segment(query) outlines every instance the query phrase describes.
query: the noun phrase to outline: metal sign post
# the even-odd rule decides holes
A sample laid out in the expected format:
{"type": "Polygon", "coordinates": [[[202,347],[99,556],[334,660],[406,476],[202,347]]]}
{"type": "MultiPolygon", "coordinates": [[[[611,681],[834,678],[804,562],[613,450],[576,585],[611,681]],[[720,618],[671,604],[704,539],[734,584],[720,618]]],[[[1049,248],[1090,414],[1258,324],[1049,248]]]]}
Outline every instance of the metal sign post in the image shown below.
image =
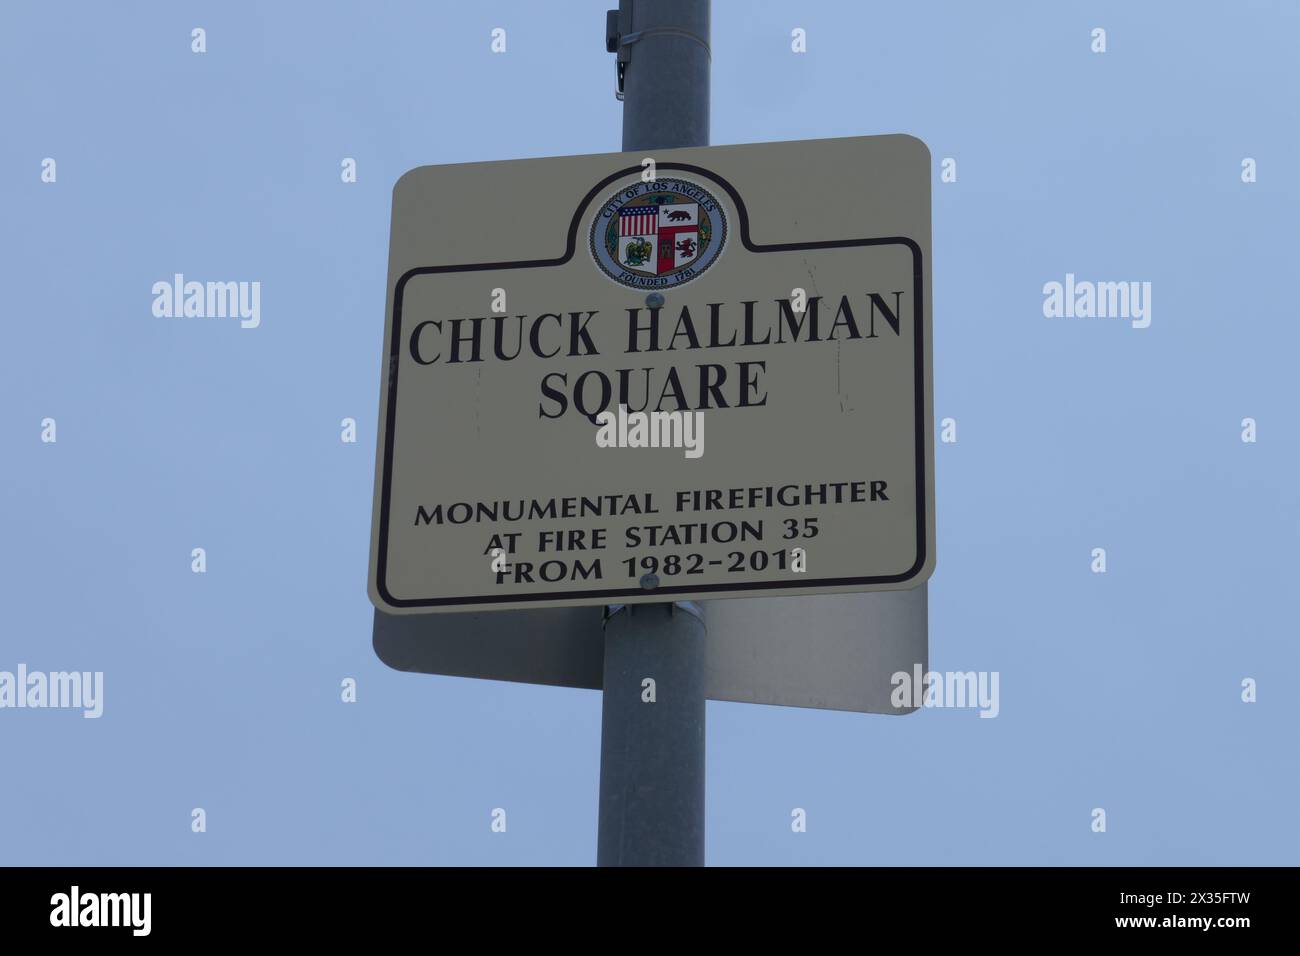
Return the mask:
{"type": "Polygon", "coordinates": [[[926,670],[926,582],[935,564],[932,408],[930,154],[924,143],[906,134],[707,147],[709,4],[698,0],[623,0],[607,21],[607,48],[617,55],[617,92],[626,105],[623,151],[614,153],[416,167],[394,185],[369,574],[376,654],[397,670],[604,690],[599,860],[603,865],[703,863],[705,699],[897,714],[916,709],[894,693],[892,675],[926,670]]]}
{"type": "MultiPolygon", "coordinates": [[[[601,866],[638,865],[702,866],[704,862],[705,804],[705,718],[706,628],[699,607],[689,602],[609,606],[606,614],[597,864],[601,866]]],[[[607,16],[607,50],[617,54],[619,91],[624,103],[622,148],[626,152],[708,144],[710,77],[710,1],[701,0],[620,0],[620,8],[607,16]]]]}

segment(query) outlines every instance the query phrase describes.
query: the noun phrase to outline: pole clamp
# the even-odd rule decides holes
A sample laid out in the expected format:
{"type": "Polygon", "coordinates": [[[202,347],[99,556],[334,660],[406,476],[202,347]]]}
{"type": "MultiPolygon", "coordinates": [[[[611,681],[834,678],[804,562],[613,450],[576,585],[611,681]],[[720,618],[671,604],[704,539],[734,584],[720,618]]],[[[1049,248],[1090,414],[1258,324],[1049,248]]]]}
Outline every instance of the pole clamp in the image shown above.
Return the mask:
{"type": "Polygon", "coordinates": [[[712,57],[710,45],[706,39],[690,31],[673,27],[653,27],[636,31],[632,31],[632,0],[619,0],[619,9],[607,11],[606,32],[606,47],[608,52],[617,54],[616,65],[616,100],[624,101],[626,68],[630,58],[629,47],[645,38],[658,35],[674,36],[695,41],[703,47],[710,61],[712,57]]]}
{"type": "MultiPolygon", "coordinates": [[[[704,620],[703,609],[699,603],[692,601],[678,601],[669,603],[669,610],[671,614],[686,613],[702,621],[704,620]]],[[[641,605],[611,604],[604,607],[602,618],[602,628],[604,628],[612,617],[621,612],[632,613],[638,606],[646,608],[664,606],[659,604],[641,605]]]]}

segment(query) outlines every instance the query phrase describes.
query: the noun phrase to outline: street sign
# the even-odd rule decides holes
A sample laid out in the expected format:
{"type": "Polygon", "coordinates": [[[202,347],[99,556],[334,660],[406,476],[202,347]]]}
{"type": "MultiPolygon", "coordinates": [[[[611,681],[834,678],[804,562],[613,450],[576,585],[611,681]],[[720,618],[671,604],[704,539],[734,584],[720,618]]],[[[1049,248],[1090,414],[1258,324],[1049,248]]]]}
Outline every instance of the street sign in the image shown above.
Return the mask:
{"type": "MultiPolygon", "coordinates": [[[[705,648],[705,694],[709,700],[728,701],[896,715],[911,713],[915,707],[894,707],[895,673],[928,672],[928,588],[925,584],[909,590],[869,593],[708,601],[702,605],[707,632],[705,648]]],[[[602,690],[605,638],[601,607],[565,607],[514,611],[392,615],[375,610],[372,642],[378,658],[391,667],[406,672],[509,681],[602,690]]]]}
{"type": "Polygon", "coordinates": [[[371,601],[384,613],[530,608],[913,588],[928,578],[934,562],[930,355],[930,162],[926,146],[910,136],[883,136],[417,168],[401,178],[394,199],[370,576],[371,601]]]}

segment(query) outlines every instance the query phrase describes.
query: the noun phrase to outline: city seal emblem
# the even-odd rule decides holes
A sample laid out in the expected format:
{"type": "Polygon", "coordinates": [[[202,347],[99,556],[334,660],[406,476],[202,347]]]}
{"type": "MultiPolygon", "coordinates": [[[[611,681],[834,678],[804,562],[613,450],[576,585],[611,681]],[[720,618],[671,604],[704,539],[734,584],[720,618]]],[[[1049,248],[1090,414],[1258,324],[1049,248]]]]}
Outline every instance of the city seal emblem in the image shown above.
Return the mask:
{"type": "Polygon", "coordinates": [[[614,281],[629,288],[650,290],[674,288],[694,279],[708,269],[719,258],[727,238],[727,219],[721,203],[707,190],[695,182],[674,178],[661,178],[653,182],[636,182],[618,191],[598,207],[590,227],[590,249],[597,267],[614,281]]]}

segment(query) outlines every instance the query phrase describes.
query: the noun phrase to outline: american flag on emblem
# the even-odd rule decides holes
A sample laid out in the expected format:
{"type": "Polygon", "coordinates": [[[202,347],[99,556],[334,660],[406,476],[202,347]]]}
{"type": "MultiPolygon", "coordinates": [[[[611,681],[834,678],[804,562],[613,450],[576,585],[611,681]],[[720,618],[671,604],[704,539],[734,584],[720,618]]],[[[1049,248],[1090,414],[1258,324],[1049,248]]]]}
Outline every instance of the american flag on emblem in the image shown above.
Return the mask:
{"type": "Polygon", "coordinates": [[[619,236],[645,236],[658,234],[658,217],[659,207],[655,205],[641,205],[643,206],[624,207],[620,209],[619,236]]]}

